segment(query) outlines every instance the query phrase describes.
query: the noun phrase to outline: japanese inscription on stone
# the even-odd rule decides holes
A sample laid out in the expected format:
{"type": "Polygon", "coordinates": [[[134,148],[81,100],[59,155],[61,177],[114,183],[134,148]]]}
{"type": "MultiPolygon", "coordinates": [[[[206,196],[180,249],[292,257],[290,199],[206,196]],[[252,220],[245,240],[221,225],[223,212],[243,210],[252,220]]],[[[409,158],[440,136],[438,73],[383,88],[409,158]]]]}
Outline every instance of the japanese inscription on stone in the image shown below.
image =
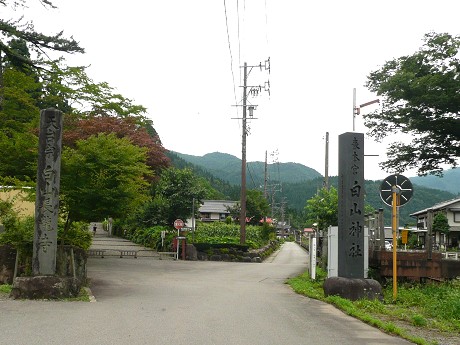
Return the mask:
{"type": "Polygon", "coordinates": [[[62,113],[55,109],[41,110],[40,118],[39,150],[37,176],[35,215],[35,228],[33,248],[33,262],[32,266],[34,275],[54,275],[56,271],[57,232],[59,201],[60,170],[62,139],[62,113]]]}
{"type": "Polygon", "coordinates": [[[338,263],[338,276],[349,278],[364,278],[364,187],[364,133],[345,133],[339,136],[339,206],[338,263]]]}

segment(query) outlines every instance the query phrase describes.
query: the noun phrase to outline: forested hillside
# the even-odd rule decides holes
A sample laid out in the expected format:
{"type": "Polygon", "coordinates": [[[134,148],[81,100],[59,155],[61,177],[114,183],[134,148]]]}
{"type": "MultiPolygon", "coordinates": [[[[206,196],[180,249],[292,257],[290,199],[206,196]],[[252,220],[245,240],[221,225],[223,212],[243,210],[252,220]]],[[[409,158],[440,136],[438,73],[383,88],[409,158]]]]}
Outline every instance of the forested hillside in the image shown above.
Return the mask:
{"type": "MultiPolygon", "coordinates": [[[[213,175],[234,185],[241,185],[241,159],[229,154],[217,152],[207,154],[203,156],[195,156],[172,152],[184,160],[202,168],[213,175]]],[[[299,182],[316,178],[321,177],[321,174],[315,170],[298,163],[273,163],[267,165],[268,178],[272,181],[295,182],[299,182]]],[[[265,163],[260,161],[258,162],[247,162],[248,169],[247,178],[248,188],[263,185],[265,176],[265,163]]]]}
{"type": "MultiPolygon", "coordinates": [[[[270,203],[275,203],[277,210],[283,203],[286,218],[294,217],[303,218],[302,214],[307,201],[314,196],[323,185],[323,176],[292,183],[272,180],[268,187],[268,192],[270,203]]],[[[223,154],[214,155],[212,154],[208,155],[209,169],[198,166],[189,161],[199,162],[202,164],[203,160],[196,156],[181,155],[171,152],[168,155],[175,167],[182,168],[187,167],[193,170],[196,174],[205,178],[210,181],[211,185],[225,196],[225,199],[234,200],[240,200],[240,188],[239,184],[231,184],[222,178],[215,177],[209,170],[219,171],[217,168],[226,165],[219,161],[219,158],[224,158],[228,165],[237,164],[241,164],[240,160],[234,156],[223,154]],[[190,161],[183,160],[184,156],[190,161]]],[[[454,198],[454,194],[449,192],[430,188],[414,184],[414,194],[411,200],[407,204],[400,208],[400,225],[415,225],[415,219],[411,218],[410,214],[420,210],[431,206],[436,203],[454,198]]],[[[372,206],[376,210],[380,208],[384,208],[385,225],[391,225],[391,211],[390,207],[383,203],[380,197],[380,189],[381,181],[366,181],[366,193],[365,202],[372,206]]],[[[264,186],[260,183],[254,183],[254,180],[248,180],[248,189],[256,189],[261,190],[264,186]]],[[[338,183],[338,177],[329,177],[330,185],[337,188],[338,183]]],[[[296,222],[301,226],[302,219],[300,219],[296,222]]],[[[263,172],[263,167],[258,169],[263,172]]],[[[235,172],[235,175],[240,174],[235,172]]]]}
{"type": "Polygon", "coordinates": [[[447,191],[454,194],[460,194],[460,169],[450,169],[443,172],[443,176],[441,177],[432,175],[411,177],[410,178],[413,184],[420,185],[429,188],[442,190],[447,191]]]}
{"type": "MultiPolygon", "coordinates": [[[[400,225],[410,224],[415,225],[415,219],[410,217],[410,214],[429,207],[439,202],[455,198],[454,194],[444,191],[428,188],[414,184],[414,192],[413,196],[409,202],[400,208],[400,225]]],[[[282,196],[286,198],[288,208],[293,209],[299,212],[305,207],[306,201],[314,196],[318,189],[322,187],[322,178],[298,183],[287,183],[283,184],[282,192],[282,196]]],[[[365,187],[366,191],[365,202],[370,205],[375,209],[384,208],[385,225],[391,225],[391,208],[382,202],[380,195],[380,189],[381,181],[366,181],[365,187]]],[[[338,184],[338,177],[331,177],[329,180],[331,185],[337,188],[338,184]]]]}
{"type": "Polygon", "coordinates": [[[170,151],[166,154],[170,159],[173,166],[180,169],[188,168],[192,170],[196,175],[204,178],[209,181],[212,187],[223,194],[222,199],[231,200],[240,200],[240,185],[231,185],[230,183],[215,176],[206,170],[195,164],[188,162],[177,155],[175,152],[170,151]]]}

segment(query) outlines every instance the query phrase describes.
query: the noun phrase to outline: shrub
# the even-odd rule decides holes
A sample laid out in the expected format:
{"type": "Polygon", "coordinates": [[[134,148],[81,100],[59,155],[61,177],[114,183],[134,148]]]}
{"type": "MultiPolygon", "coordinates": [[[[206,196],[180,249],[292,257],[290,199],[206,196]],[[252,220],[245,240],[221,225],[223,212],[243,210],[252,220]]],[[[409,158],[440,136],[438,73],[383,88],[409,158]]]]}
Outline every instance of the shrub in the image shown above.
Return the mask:
{"type": "Polygon", "coordinates": [[[89,249],[92,243],[93,237],[91,233],[88,230],[89,223],[83,222],[74,222],[70,224],[70,229],[64,234],[64,226],[61,222],[58,227],[58,242],[66,245],[70,245],[87,250],[89,249]]]}
{"type": "Polygon", "coordinates": [[[142,245],[146,247],[153,248],[157,250],[163,249],[162,244],[161,232],[165,230],[166,234],[164,241],[164,247],[172,247],[172,242],[177,233],[170,228],[163,226],[155,226],[153,227],[136,229],[129,235],[129,239],[134,242],[142,245]]]}
{"type": "MultiPolygon", "coordinates": [[[[194,243],[229,243],[238,244],[240,241],[240,228],[238,224],[227,224],[223,222],[218,222],[206,223],[198,222],[194,235],[189,233],[188,238],[189,242],[192,238],[194,243]]],[[[254,226],[248,225],[246,228],[246,244],[251,248],[258,248],[265,245],[268,241],[268,238],[264,238],[264,231],[262,226],[254,226]]]]}
{"type": "Polygon", "coordinates": [[[12,202],[8,201],[0,201],[0,222],[4,225],[5,231],[0,236],[0,244],[7,244],[12,246],[21,252],[32,254],[34,227],[34,221],[33,217],[27,217],[20,219],[17,212],[14,211],[12,202]]]}

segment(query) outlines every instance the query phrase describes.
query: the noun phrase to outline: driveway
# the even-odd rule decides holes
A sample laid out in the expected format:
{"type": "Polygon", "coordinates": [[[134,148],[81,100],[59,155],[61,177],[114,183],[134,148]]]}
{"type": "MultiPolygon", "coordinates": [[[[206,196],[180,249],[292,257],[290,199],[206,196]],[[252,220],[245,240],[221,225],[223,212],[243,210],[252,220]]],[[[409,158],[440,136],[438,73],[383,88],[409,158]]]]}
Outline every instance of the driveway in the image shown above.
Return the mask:
{"type": "Polygon", "coordinates": [[[239,263],[161,260],[145,257],[120,259],[116,257],[90,258],[88,264],[88,274],[91,280],[91,289],[96,299],[96,303],[36,301],[0,301],[0,323],[1,327],[0,344],[27,345],[31,344],[128,345],[148,344],[201,345],[231,344],[235,345],[300,344],[331,345],[411,344],[406,341],[383,333],[376,329],[345,315],[330,305],[298,295],[285,284],[285,280],[307,270],[307,256],[305,251],[294,243],[286,243],[282,249],[264,263],[239,263]]]}

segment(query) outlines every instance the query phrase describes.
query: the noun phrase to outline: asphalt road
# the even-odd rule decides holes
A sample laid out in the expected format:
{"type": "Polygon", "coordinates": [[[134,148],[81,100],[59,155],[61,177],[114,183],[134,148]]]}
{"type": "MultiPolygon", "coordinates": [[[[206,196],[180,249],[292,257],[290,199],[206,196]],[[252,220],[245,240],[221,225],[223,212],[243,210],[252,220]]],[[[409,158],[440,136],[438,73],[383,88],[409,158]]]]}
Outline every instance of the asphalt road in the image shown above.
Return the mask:
{"type": "Polygon", "coordinates": [[[297,275],[307,269],[307,256],[305,251],[294,243],[286,243],[281,250],[262,264],[250,263],[196,262],[187,261],[161,260],[143,257],[137,258],[90,258],[88,264],[88,274],[92,282],[91,289],[96,299],[96,303],[37,301],[0,301],[0,344],[17,345],[43,344],[114,345],[166,344],[185,345],[219,345],[223,344],[242,345],[265,345],[304,344],[327,345],[333,344],[350,345],[411,344],[406,341],[383,333],[346,315],[329,305],[296,294],[285,283],[286,279],[297,275]]]}

